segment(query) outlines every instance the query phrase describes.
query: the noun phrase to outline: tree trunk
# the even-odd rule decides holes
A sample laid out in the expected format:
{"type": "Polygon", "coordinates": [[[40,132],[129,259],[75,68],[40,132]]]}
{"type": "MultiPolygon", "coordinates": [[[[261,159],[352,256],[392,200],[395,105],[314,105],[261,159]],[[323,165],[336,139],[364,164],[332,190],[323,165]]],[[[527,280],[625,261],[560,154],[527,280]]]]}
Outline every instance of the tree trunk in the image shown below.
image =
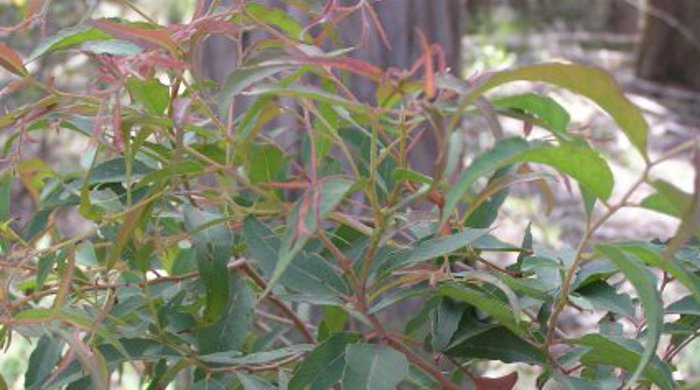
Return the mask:
{"type": "Polygon", "coordinates": [[[633,34],[638,31],[639,17],[639,11],[634,5],[630,4],[623,0],[611,0],[610,6],[608,11],[607,20],[608,31],[620,34],[633,34]]]}
{"type": "Polygon", "coordinates": [[[700,2],[696,0],[648,0],[648,7],[646,11],[645,26],[639,49],[636,67],[636,73],[640,78],[700,91],[700,73],[698,69],[700,65],[700,24],[696,22],[700,16],[700,2]]]}

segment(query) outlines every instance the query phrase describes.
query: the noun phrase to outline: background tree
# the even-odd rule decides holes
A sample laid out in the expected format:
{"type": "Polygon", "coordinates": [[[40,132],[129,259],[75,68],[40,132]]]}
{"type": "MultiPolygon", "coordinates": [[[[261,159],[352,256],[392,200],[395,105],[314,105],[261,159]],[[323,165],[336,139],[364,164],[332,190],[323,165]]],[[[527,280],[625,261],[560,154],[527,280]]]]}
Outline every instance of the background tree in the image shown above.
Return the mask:
{"type": "Polygon", "coordinates": [[[640,44],[636,66],[636,72],[639,77],[654,81],[676,85],[700,92],[700,73],[696,71],[700,63],[700,24],[696,22],[700,16],[700,2],[693,0],[649,0],[645,12],[645,26],[640,44]]]}

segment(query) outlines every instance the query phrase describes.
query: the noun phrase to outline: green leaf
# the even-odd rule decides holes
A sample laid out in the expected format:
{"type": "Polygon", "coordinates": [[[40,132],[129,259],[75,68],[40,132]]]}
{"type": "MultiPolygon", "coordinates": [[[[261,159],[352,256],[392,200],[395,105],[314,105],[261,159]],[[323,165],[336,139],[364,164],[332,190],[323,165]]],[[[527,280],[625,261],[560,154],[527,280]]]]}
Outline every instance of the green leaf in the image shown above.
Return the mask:
{"type": "Polygon", "coordinates": [[[240,67],[231,72],[228,76],[222,88],[219,99],[219,113],[227,113],[232,99],[254,84],[285,70],[291,69],[294,65],[290,64],[278,64],[262,65],[263,64],[247,67],[240,67]]]}
{"type": "Polygon", "coordinates": [[[498,108],[503,108],[514,109],[532,115],[543,122],[546,126],[554,130],[560,135],[565,135],[570,121],[570,116],[568,112],[552,98],[547,97],[532,93],[505,97],[492,100],[492,104],[498,108]]]}
{"type": "Polygon", "coordinates": [[[26,389],[31,390],[43,388],[42,387],[57,365],[60,359],[63,347],[63,343],[60,338],[46,335],[40,338],[35,348],[30,356],[27,369],[25,373],[24,385],[26,389]]]}
{"type": "Polygon", "coordinates": [[[398,251],[392,254],[384,261],[378,261],[372,266],[379,269],[383,275],[394,269],[430,260],[442,256],[451,254],[462,248],[469,246],[488,234],[488,229],[471,229],[467,228],[464,231],[447,236],[439,237],[421,242],[413,248],[398,251]]]}
{"type": "Polygon", "coordinates": [[[470,105],[489,90],[504,84],[516,81],[532,81],[549,83],[569,90],[575,93],[589,98],[610,115],[634,146],[646,157],[647,150],[648,125],[640,110],[626,98],[612,77],[603,69],[572,64],[551,63],[527,66],[516,69],[493,73],[482,80],[465,96],[464,101],[466,105],[470,105]]]}
{"type": "Polygon", "coordinates": [[[138,46],[128,41],[116,39],[112,39],[104,41],[93,41],[85,42],[82,46],[83,50],[97,54],[108,54],[114,56],[132,56],[140,54],[143,50],[138,46]]]}
{"type": "Polygon", "coordinates": [[[152,114],[157,115],[162,115],[170,102],[170,96],[168,87],[163,84],[156,78],[151,78],[144,80],[134,77],[128,77],[126,84],[127,88],[131,96],[132,100],[138,103],[145,108],[152,114]]]}
{"type": "Polygon", "coordinates": [[[100,30],[87,25],[79,25],[67,28],[60,31],[54,35],[45,39],[37,46],[29,57],[31,62],[32,61],[48,53],[64,49],[90,41],[94,41],[113,40],[112,36],[100,30]]]}
{"type": "MultiPolygon", "coordinates": [[[[319,296],[337,296],[349,293],[347,285],[345,281],[325,259],[310,256],[303,252],[294,257],[278,282],[284,286],[302,293],[306,293],[319,296]]],[[[242,235],[252,258],[259,265],[264,276],[271,277],[276,267],[280,244],[280,238],[273,230],[253,217],[249,217],[244,220],[242,235]]]]}
{"type": "Polygon", "coordinates": [[[691,295],[689,295],[684,297],[679,300],[672,303],[666,308],[666,312],[670,314],[684,314],[691,315],[700,316],[700,303],[691,295]]]}
{"type": "Polygon", "coordinates": [[[531,162],[545,164],[565,173],[575,179],[586,189],[602,199],[607,199],[611,195],[614,181],[611,171],[605,160],[590,148],[584,141],[572,142],[562,142],[557,146],[541,143],[535,143],[529,144],[521,138],[508,138],[499,142],[490,150],[476,157],[470,165],[461,173],[457,183],[447,192],[445,205],[441,225],[447,220],[459,201],[475,182],[480,177],[516,162],[531,162]]]}
{"type": "Polygon", "coordinates": [[[519,157],[519,161],[545,164],[565,173],[578,181],[581,186],[596,196],[602,199],[608,199],[612,192],[614,181],[612,173],[606,161],[586,144],[582,142],[577,144],[561,142],[558,146],[550,146],[530,149],[519,157]]]}
{"type": "Polygon", "coordinates": [[[443,351],[449,344],[453,335],[457,329],[466,305],[457,303],[450,299],[442,299],[434,314],[432,329],[432,339],[433,349],[437,351],[443,351]]]}
{"type": "Polygon", "coordinates": [[[421,173],[410,169],[398,167],[394,170],[392,174],[392,178],[396,181],[407,180],[419,183],[427,184],[431,184],[434,180],[432,178],[421,173]]]}
{"type": "Polygon", "coordinates": [[[405,356],[399,352],[387,347],[373,344],[351,344],[346,347],[346,364],[343,376],[343,390],[395,390],[398,384],[408,376],[409,365],[405,356]]]}
{"type": "Polygon", "coordinates": [[[308,241],[310,236],[298,230],[299,223],[303,224],[307,231],[313,233],[319,228],[317,217],[322,220],[344,199],[345,193],[349,191],[353,184],[351,180],[340,177],[332,177],[324,180],[318,188],[313,188],[298,201],[288,215],[287,224],[289,228],[282,241],[277,258],[278,259],[264,295],[280,280],[292,261],[308,241]],[[305,203],[309,207],[302,207],[305,203]],[[318,198],[318,202],[313,201],[318,198]]]}
{"type": "Polygon", "coordinates": [[[692,196],[676,187],[672,184],[663,180],[655,180],[652,186],[658,191],[650,195],[641,201],[641,206],[676,218],[682,218],[683,214],[687,211],[690,206],[692,196]]]}
{"type": "Polygon", "coordinates": [[[547,356],[538,348],[525,341],[504,327],[495,327],[491,326],[475,330],[469,338],[460,338],[460,342],[449,348],[445,353],[450,356],[465,358],[471,358],[493,360],[499,360],[506,363],[515,363],[519,362],[533,364],[547,364],[548,360],[547,356]]]}
{"type": "MultiPolygon", "coordinates": [[[[589,334],[579,339],[569,340],[569,343],[579,345],[590,347],[590,350],[581,357],[581,362],[585,364],[604,364],[623,368],[629,371],[636,370],[642,367],[640,375],[644,378],[653,382],[663,389],[673,389],[676,387],[669,366],[655,356],[645,364],[645,358],[642,346],[633,340],[598,334],[589,334]]],[[[627,383],[632,384],[632,379],[627,383]]]]}
{"type": "Polygon", "coordinates": [[[345,365],[345,353],[347,345],[359,341],[359,336],[354,334],[338,333],[331,336],[311,351],[297,368],[289,384],[289,390],[301,390],[305,389],[314,390],[323,390],[332,388],[335,383],[341,379],[345,365]]]}
{"type": "Polygon", "coordinates": [[[12,182],[12,177],[8,175],[5,175],[0,178],[0,223],[7,221],[10,217],[10,209],[12,182]]]}
{"type": "Polygon", "coordinates": [[[265,182],[269,183],[278,181],[279,176],[285,167],[287,159],[282,151],[277,146],[266,144],[268,145],[257,145],[253,147],[250,159],[249,172],[249,177],[252,183],[256,183],[265,182]]]}
{"type": "Polygon", "coordinates": [[[244,374],[240,372],[236,374],[238,379],[243,387],[244,390],[277,390],[278,388],[272,385],[268,382],[260,378],[250,375],[244,374]]]}
{"type": "Polygon", "coordinates": [[[200,360],[207,363],[215,364],[222,364],[231,366],[236,365],[248,365],[269,363],[287,358],[291,356],[306,352],[314,348],[308,344],[297,344],[292,346],[269,351],[257,352],[244,355],[240,352],[236,351],[219,352],[199,356],[200,360]]]}
{"type": "Polygon", "coordinates": [[[644,372],[646,367],[655,355],[657,346],[662,332],[663,322],[663,303],[659,292],[656,287],[657,279],[641,262],[631,258],[625,253],[614,246],[608,245],[600,245],[596,248],[615,264],[626,277],[634,287],[643,305],[647,328],[647,340],[644,353],[639,360],[638,364],[632,376],[627,383],[634,384],[644,372]]]}
{"type": "Polygon", "coordinates": [[[598,310],[603,310],[631,317],[635,315],[635,306],[629,295],[623,293],[619,293],[611,286],[605,282],[600,281],[589,284],[579,289],[570,297],[574,303],[585,309],[598,310]]]}
{"type": "Polygon", "coordinates": [[[459,179],[449,190],[446,195],[446,198],[441,225],[447,220],[459,201],[478,178],[492,172],[509,164],[529,148],[527,142],[519,138],[508,138],[498,143],[491,149],[475,158],[469,166],[461,172],[459,179]]]}
{"type": "Polygon", "coordinates": [[[484,290],[475,288],[468,285],[453,285],[440,286],[436,292],[441,295],[460,301],[468,303],[492,317],[511,331],[519,336],[524,337],[527,333],[526,329],[520,324],[520,318],[516,317],[518,310],[507,305],[500,299],[488,293],[484,290]]]}
{"type": "Polygon", "coordinates": [[[240,350],[243,343],[253,325],[253,315],[254,299],[244,280],[239,277],[233,272],[229,272],[229,283],[230,292],[228,294],[229,298],[225,303],[226,306],[223,311],[223,315],[216,322],[197,331],[198,351],[203,354],[234,350],[240,350]]]}
{"type": "MultiPolygon", "coordinates": [[[[127,181],[127,170],[125,158],[119,157],[102,163],[96,166],[88,179],[90,184],[105,183],[121,183],[127,181]]],[[[133,183],[153,170],[139,160],[132,160],[131,167],[130,177],[133,183]]]]}
{"type": "Polygon", "coordinates": [[[190,206],[186,206],[183,211],[186,230],[190,232],[196,231],[193,237],[194,245],[196,250],[198,269],[201,275],[201,279],[205,286],[206,292],[206,299],[205,322],[212,323],[219,319],[226,314],[230,291],[229,272],[227,266],[233,243],[233,236],[226,226],[221,224],[220,215],[190,206]]]}
{"type": "Polygon", "coordinates": [[[279,8],[269,7],[263,4],[252,2],[254,3],[247,3],[244,8],[246,12],[250,13],[253,17],[273,26],[278,28],[285,33],[291,38],[296,39],[303,39],[302,34],[305,28],[298,22],[287,12],[279,8]]]}
{"type": "Polygon", "coordinates": [[[686,287],[690,291],[697,302],[700,302],[700,277],[675,257],[664,258],[661,247],[643,243],[625,243],[615,245],[626,252],[631,254],[648,265],[662,269],[686,287]]]}

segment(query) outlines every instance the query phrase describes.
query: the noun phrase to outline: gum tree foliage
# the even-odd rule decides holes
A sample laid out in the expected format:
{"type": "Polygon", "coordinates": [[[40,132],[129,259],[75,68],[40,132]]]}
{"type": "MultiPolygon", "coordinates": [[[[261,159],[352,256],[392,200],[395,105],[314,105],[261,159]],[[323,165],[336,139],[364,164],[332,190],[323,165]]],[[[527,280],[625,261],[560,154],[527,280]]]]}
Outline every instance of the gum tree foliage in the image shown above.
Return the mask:
{"type": "MultiPolygon", "coordinates": [[[[145,387],[158,389],[186,377],[194,388],[275,389],[512,388],[518,372],[498,378],[481,377],[478,362],[523,363],[536,367],[538,385],[574,389],[633,387],[671,389],[681,385],[674,380],[678,354],[697,335],[700,312],[698,177],[694,195],[651,177],[658,163],[695,148],[694,166],[700,169],[696,140],[652,158],[647,151],[648,127],[639,110],[624,97],[610,76],[600,69],[572,64],[548,63],[484,74],[468,82],[446,74],[440,49],[417,32],[422,52],[408,69],[382,69],[353,57],[351,47],[333,47],[337,25],[350,15],[361,15],[359,27],[380,30],[371,2],[311,7],[304,2],[288,3],[305,16],[303,24],[282,9],[251,1],[239,1],[230,6],[210,8],[199,5],[189,23],[161,27],[144,14],[140,20],[90,19],[45,38],[30,54],[0,45],[0,66],[13,75],[2,93],[33,89],[42,97],[2,115],[4,169],[0,183],[2,278],[0,340],[3,346],[25,337],[34,344],[23,383],[28,389],[107,388],[127,364],[137,371],[145,387]],[[580,188],[583,234],[576,248],[556,250],[535,243],[528,227],[522,226],[522,242],[504,242],[492,225],[511,185],[535,181],[545,188],[555,180],[568,180],[580,188]],[[590,143],[585,134],[569,132],[569,112],[549,96],[532,93],[504,97],[498,87],[516,81],[544,83],[587,97],[609,115],[644,164],[638,180],[612,197],[615,178],[603,151],[590,143]],[[667,240],[608,242],[595,239],[595,232],[621,209],[636,206],[679,218],[678,233],[667,240]],[[250,31],[263,31],[268,37],[241,51],[240,64],[220,86],[200,79],[194,64],[198,48],[208,34],[225,33],[235,38],[250,31]],[[27,62],[61,52],[88,54],[97,76],[87,90],[68,93],[31,74],[27,62]],[[470,162],[462,168],[460,142],[462,120],[481,114],[515,118],[548,131],[546,136],[504,133],[492,120],[493,146],[468,157],[470,162]],[[83,138],[88,145],[80,164],[60,173],[45,161],[23,158],[22,145],[43,131],[83,138]],[[407,156],[424,129],[440,135],[432,176],[414,171],[407,156]],[[12,188],[24,187],[36,203],[36,213],[27,221],[13,221],[9,206],[12,188]],[[600,319],[596,327],[574,337],[562,325],[562,317],[571,312],[600,319]],[[79,235],[65,236],[55,221],[63,213],[78,213],[88,225],[79,235]],[[348,86],[352,76],[376,85],[374,104],[356,98],[348,86]],[[282,148],[275,140],[286,131],[298,131],[303,137],[293,148],[282,148]],[[294,118],[288,128],[260,131],[282,114],[294,118]],[[688,292],[681,300],[668,302],[662,293],[672,285],[688,292]],[[253,101],[246,111],[235,113],[238,99],[253,101]],[[417,308],[409,313],[396,310],[408,299],[417,308]]],[[[51,14],[50,3],[30,2],[25,29],[51,14]]]]}

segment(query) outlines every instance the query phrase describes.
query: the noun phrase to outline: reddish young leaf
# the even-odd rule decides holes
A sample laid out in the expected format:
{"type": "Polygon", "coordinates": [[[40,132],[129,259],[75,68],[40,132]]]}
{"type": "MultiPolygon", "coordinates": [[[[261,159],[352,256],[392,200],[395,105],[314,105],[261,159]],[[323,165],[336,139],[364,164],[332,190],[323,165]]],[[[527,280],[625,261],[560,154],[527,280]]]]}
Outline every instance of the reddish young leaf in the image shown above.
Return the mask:
{"type": "Polygon", "coordinates": [[[26,69],[20,56],[12,49],[0,43],[0,66],[1,66],[10,72],[23,77],[27,75],[28,73],[27,69],[26,69]]]}
{"type": "Polygon", "coordinates": [[[174,56],[177,51],[177,44],[166,30],[161,28],[151,29],[140,27],[133,25],[115,23],[104,19],[95,19],[89,21],[90,24],[103,31],[118,38],[126,40],[136,44],[148,50],[159,48],[163,48],[167,50],[174,56]]]}
{"type": "Polygon", "coordinates": [[[345,70],[371,79],[376,80],[381,80],[383,73],[380,68],[363,61],[349,57],[339,57],[335,58],[323,57],[307,57],[309,58],[299,60],[299,62],[304,63],[312,64],[320,66],[327,66],[345,70]]]}
{"type": "Polygon", "coordinates": [[[433,98],[435,95],[435,76],[432,52],[426,36],[421,30],[417,30],[419,37],[420,42],[423,53],[424,71],[424,92],[428,98],[433,98]]]}

